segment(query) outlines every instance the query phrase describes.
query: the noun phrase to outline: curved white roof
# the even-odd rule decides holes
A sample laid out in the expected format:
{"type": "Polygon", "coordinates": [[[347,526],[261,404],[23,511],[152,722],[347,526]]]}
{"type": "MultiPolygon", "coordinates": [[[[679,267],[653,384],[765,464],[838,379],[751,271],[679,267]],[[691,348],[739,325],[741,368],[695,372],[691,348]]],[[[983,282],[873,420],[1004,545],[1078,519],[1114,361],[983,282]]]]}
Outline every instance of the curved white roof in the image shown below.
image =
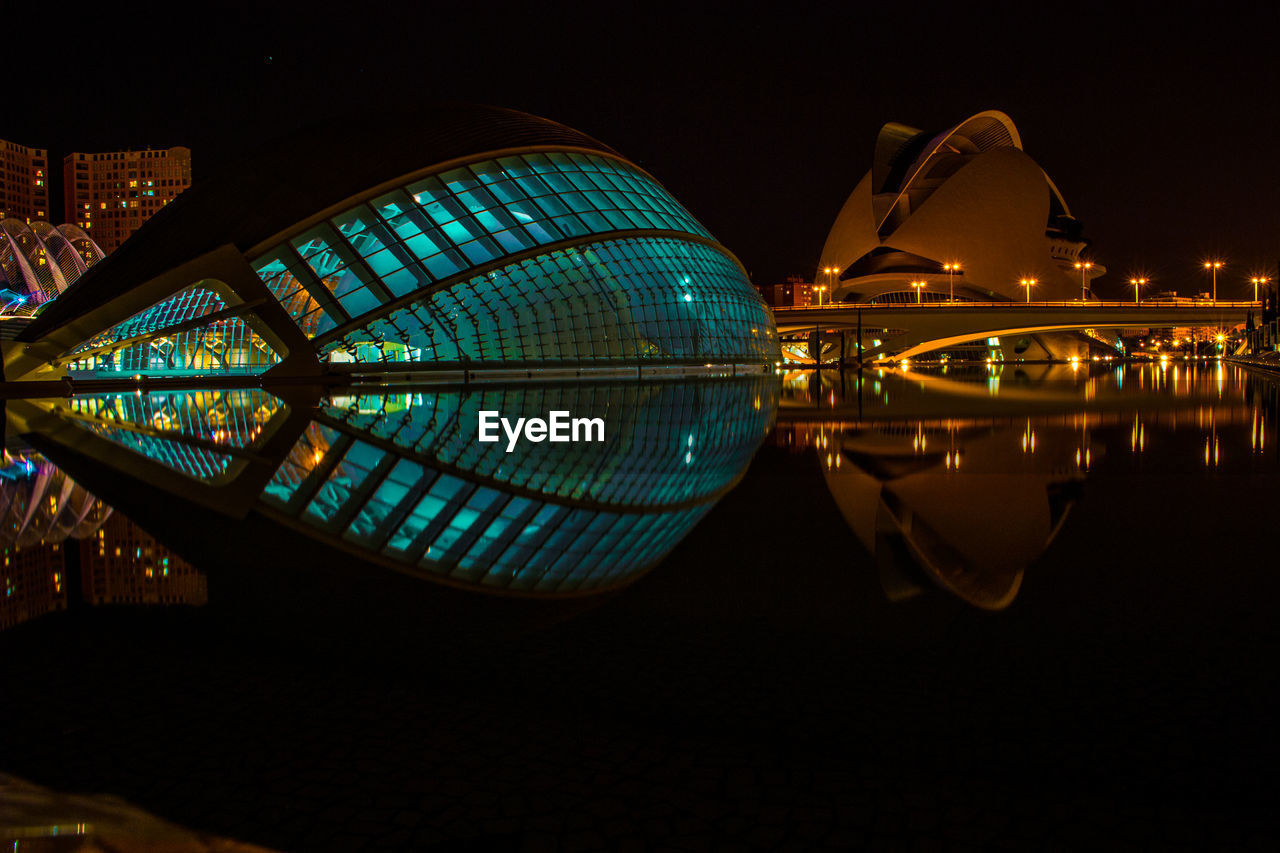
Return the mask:
{"type": "Polygon", "coordinates": [[[4,219],[0,224],[0,314],[28,313],[37,306],[56,297],[79,278],[89,267],[104,258],[104,252],[82,229],[70,224],[55,226],[50,223],[39,221],[29,224],[17,219],[4,219]]]}
{"type": "Polygon", "coordinates": [[[41,457],[13,456],[6,453],[0,465],[0,542],[7,546],[28,547],[42,542],[57,543],[69,538],[82,538],[92,535],[112,512],[111,508],[41,457]]]}
{"type": "MultiPolygon", "coordinates": [[[[1022,140],[1010,116],[998,110],[987,110],[974,115],[955,126],[938,134],[928,141],[909,167],[902,173],[905,177],[898,189],[898,195],[879,218],[877,228],[882,227],[892,214],[895,207],[920,179],[929,175],[931,167],[941,158],[954,154],[976,154],[999,148],[1015,148],[1022,151],[1022,140]]],[[[898,129],[900,125],[887,125],[882,134],[891,128],[898,129]]],[[[892,191],[896,188],[885,186],[883,191],[892,191]]],[[[904,144],[898,151],[906,150],[904,144]]]]}

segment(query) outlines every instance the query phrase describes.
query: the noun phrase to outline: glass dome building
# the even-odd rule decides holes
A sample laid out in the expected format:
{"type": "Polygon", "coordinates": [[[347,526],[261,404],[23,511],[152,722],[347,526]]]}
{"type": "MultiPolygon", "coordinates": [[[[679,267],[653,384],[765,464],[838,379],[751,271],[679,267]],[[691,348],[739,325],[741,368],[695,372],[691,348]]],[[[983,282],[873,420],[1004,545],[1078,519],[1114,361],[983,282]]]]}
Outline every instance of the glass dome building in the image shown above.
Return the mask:
{"type": "Polygon", "coordinates": [[[46,311],[5,351],[6,379],[135,375],[262,374],[272,376],[500,367],[528,369],[733,364],[763,369],[780,357],[772,319],[738,261],[648,173],[607,146],[562,125],[515,111],[449,104],[403,118],[344,123],[278,145],[183,194],[46,311]]]}

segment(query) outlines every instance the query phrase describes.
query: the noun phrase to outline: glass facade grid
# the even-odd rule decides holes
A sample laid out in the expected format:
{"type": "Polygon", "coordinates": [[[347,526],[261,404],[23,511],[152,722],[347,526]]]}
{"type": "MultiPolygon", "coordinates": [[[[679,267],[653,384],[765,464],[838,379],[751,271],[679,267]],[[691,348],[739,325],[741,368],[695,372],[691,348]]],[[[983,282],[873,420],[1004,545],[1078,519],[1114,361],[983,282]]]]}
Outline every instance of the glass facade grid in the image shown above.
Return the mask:
{"type": "Polygon", "coordinates": [[[376,437],[422,457],[490,479],[564,499],[639,506],[698,500],[722,490],[748,459],[752,442],[765,434],[778,394],[770,377],[752,377],[729,383],[676,383],[649,385],[595,385],[425,392],[397,398],[391,412],[377,408],[382,395],[339,399],[321,411],[345,426],[376,437]],[[505,440],[486,444],[475,440],[479,411],[501,411],[507,416],[546,416],[549,411],[569,411],[580,417],[596,413],[606,418],[605,443],[523,443],[508,455],[505,440]]]}
{"type": "Polygon", "coordinates": [[[198,285],[193,285],[92,337],[70,352],[74,354],[150,333],[225,309],[227,305],[220,295],[214,291],[198,285]]]}
{"type": "Polygon", "coordinates": [[[312,271],[289,246],[285,251],[279,251],[254,263],[254,269],[267,285],[268,289],[295,321],[306,336],[310,338],[328,331],[349,318],[339,305],[329,295],[324,306],[317,300],[316,295],[328,293],[324,285],[317,279],[312,271]]]}
{"type": "Polygon", "coordinates": [[[228,469],[233,458],[230,454],[185,444],[106,424],[93,424],[88,426],[91,431],[145,457],[196,479],[207,481],[215,480],[228,469]]]}
{"type": "Polygon", "coordinates": [[[407,459],[400,459],[380,483],[368,502],[361,507],[343,534],[344,539],[370,548],[379,544],[379,531],[402,503],[408,499],[413,489],[429,475],[422,466],[407,459]]]}
{"type": "Polygon", "coordinates": [[[335,398],[304,432],[264,494],[264,502],[321,531],[410,567],[460,582],[536,592],[565,592],[615,584],[661,558],[740,474],[767,431],[779,390],[773,377],[763,376],[716,382],[517,388],[335,398]],[[486,408],[524,414],[557,410],[606,413],[613,432],[598,444],[524,444],[508,455],[500,442],[477,454],[473,425],[478,410],[486,408]],[[538,494],[508,492],[505,484],[517,484],[538,494]],[[298,493],[303,482],[313,483],[314,494],[298,493]]]}
{"type": "Polygon", "coordinates": [[[247,448],[255,441],[265,425],[283,405],[274,395],[256,389],[236,389],[225,391],[156,392],[129,395],[109,394],[72,396],[67,403],[69,412],[90,431],[190,477],[207,481],[215,479],[227,470],[235,456],[205,445],[247,448]]]}
{"type": "Polygon", "coordinates": [[[288,505],[299,488],[313,469],[320,464],[339,435],[338,431],[314,421],[307,426],[264,490],[263,499],[268,504],[283,507],[288,505]]]}
{"type": "MultiPolygon", "coordinates": [[[[768,314],[736,265],[719,250],[691,240],[649,238],[563,248],[469,280],[378,316],[322,350],[345,350],[345,359],[360,362],[433,361],[573,361],[630,358],[724,358],[763,360],[777,354],[768,314]]],[[[616,231],[675,231],[710,240],[707,231],[659,185],[635,168],[603,156],[569,151],[516,155],[471,164],[418,180],[349,209],[257,259],[254,268],[306,335],[313,338],[468,269],[552,243],[616,231]]]]}
{"type": "Polygon", "coordinates": [[[247,448],[256,440],[264,426],[284,405],[277,397],[261,389],[228,389],[191,391],[154,391],[132,394],[107,393],[75,395],[67,400],[68,410],[77,418],[113,423],[129,428],[142,429],[164,436],[191,439],[238,448],[247,448]]]}
{"type": "Polygon", "coordinates": [[[370,445],[356,440],[346,451],[342,459],[308,505],[306,511],[312,520],[325,525],[342,516],[342,511],[347,498],[361,487],[384,457],[383,453],[370,445]]]}
{"type": "Polygon", "coordinates": [[[185,374],[258,374],[279,362],[280,358],[260,336],[240,317],[222,317],[202,326],[173,331],[178,325],[225,310],[228,306],[220,294],[203,284],[195,284],[96,335],[69,352],[68,356],[86,354],[69,362],[70,369],[103,372],[185,374]],[[116,349],[95,353],[87,351],[138,338],[116,349]]]}
{"type": "MultiPolygon", "coordinates": [[[[419,459],[407,459],[399,448],[387,448],[365,430],[343,424],[337,427],[312,419],[262,492],[262,503],[327,536],[340,536],[354,547],[430,574],[487,587],[553,593],[591,590],[620,583],[659,560],[710,509],[715,494],[690,505],[604,508],[574,505],[555,495],[516,494],[496,484],[476,481],[468,471],[442,471],[419,459]]],[[[254,447],[266,424],[281,411],[281,401],[260,390],[95,395],[71,398],[69,413],[80,426],[186,475],[209,482],[224,479],[235,459],[232,449],[254,447]]],[[[582,476],[604,479],[631,466],[617,457],[645,453],[653,446],[663,455],[671,444],[661,441],[622,449],[615,445],[597,447],[600,458],[582,476]]],[[[383,400],[376,412],[435,417],[426,407],[410,407],[411,396],[383,400]]],[[[763,432],[741,436],[748,457],[763,437],[763,432]]],[[[512,465],[534,464],[533,454],[512,455],[512,465]]],[[[751,383],[735,383],[744,396],[757,392],[751,383]]],[[[597,403],[615,399],[603,393],[597,403]]],[[[439,410],[463,410],[457,405],[439,410]]]]}
{"type": "MultiPolygon", "coordinates": [[[[382,554],[432,573],[445,575],[459,581],[520,590],[564,592],[609,585],[658,560],[706,512],[706,505],[666,513],[634,514],[577,509],[545,503],[526,497],[505,495],[487,487],[472,488],[449,474],[440,474],[437,483],[389,536],[382,554]]],[[[351,481],[333,475],[301,519],[320,528],[358,488],[360,474],[369,468],[353,465],[344,469],[351,481]]],[[[389,502],[378,499],[365,505],[384,507],[356,515],[366,519],[384,516],[389,502]]],[[[366,532],[348,532],[343,538],[358,545],[368,541],[366,532]]],[[[400,488],[411,489],[413,485],[401,482],[400,488]]]]}
{"type": "Polygon", "coordinates": [[[739,268],[719,251],[701,244],[667,238],[628,238],[562,249],[476,277],[375,318],[325,349],[343,348],[352,360],[468,362],[504,361],[605,362],[616,360],[770,360],[777,354],[777,338],[764,304],[744,284],[739,268]]]}

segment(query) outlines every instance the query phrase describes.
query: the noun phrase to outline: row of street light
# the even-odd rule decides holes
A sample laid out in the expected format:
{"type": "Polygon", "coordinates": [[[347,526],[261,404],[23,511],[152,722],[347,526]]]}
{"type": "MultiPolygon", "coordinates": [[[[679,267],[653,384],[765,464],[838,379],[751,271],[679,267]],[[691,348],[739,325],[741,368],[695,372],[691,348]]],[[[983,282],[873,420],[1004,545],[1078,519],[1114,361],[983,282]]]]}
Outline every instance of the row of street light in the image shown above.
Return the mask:
{"type": "MultiPolygon", "coordinates": [[[[1214,305],[1217,301],[1217,293],[1216,284],[1217,272],[1226,266],[1223,261],[1214,259],[1203,262],[1203,268],[1211,272],[1211,300],[1214,305]]],[[[1259,286],[1269,283],[1270,279],[1264,276],[1253,276],[1249,279],[1254,286],[1254,302],[1259,302],[1259,286]]],[[[1146,285],[1148,280],[1144,278],[1131,278],[1129,283],[1135,287],[1135,302],[1139,301],[1139,288],[1146,285]]]]}
{"type": "MultiPolygon", "coordinates": [[[[1212,278],[1212,290],[1211,294],[1212,302],[1216,305],[1216,277],[1217,271],[1226,265],[1221,261],[1215,260],[1203,262],[1204,269],[1210,270],[1212,278]]],[[[1259,302],[1259,287],[1270,282],[1270,278],[1263,276],[1254,276],[1249,279],[1254,286],[1254,302],[1259,302]]],[[[1140,301],[1140,289],[1149,283],[1147,278],[1134,277],[1130,279],[1130,284],[1135,288],[1135,304],[1140,301]]]]}
{"type": "MultiPolygon", "coordinates": [[[[954,288],[954,275],[961,270],[961,265],[957,262],[948,262],[943,264],[943,269],[948,273],[949,291],[949,302],[955,303],[954,288]]],[[[922,289],[929,283],[925,280],[910,281],[910,286],[916,288],[918,304],[922,302],[922,289]]]]}
{"type": "Polygon", "coordinates": [[[1142,278],[1130,278],[1130,284],[1135,288],[1135,304],[1140,304],[1140,288],[1145,286],[1149,281],[1144,277],[1142,278]]]}
{"type": "Polygon", "coordinates": [[[1269,279],[1265,277],[1259,277],[1255,276],[1250,279],[1254,285],[1254,302],[1259,302],[1259,285],[1264,285],[1268,283],[1269,279]]]}
{"type": "MultiPolygon", "coordinates": [[[[1074,263],[1075,268],[1081,270],[1082,301],[1088,301],[1088,272],[1095,264],[1091,261],[1082,260],[1074,263]]],[[[834,291],[834,277],[839,271],[839,267],[826,267],[821,271],[828,276],[829,285],[819,285],[814,288],[818,294],[818,306],[822,305],[823,295],[829,288],[834,291]]],[[[947,262],[942,265],[948,276],[950,302],[955,302],[954,287],[954,275],[961,270],[960,262],[947,262]]],[[[1225,266],[1224,262],[1218,260],[1204,261],[1204,268],[1210,270],[1212,278],[1212,303],[1217,304],[1216,279],[1217,271],[1225,266]]],[[[1146,277],[1132,277],[1129,281],[1135,292],[1135,304],[1140,304],[1140,290],[1150,282],[1146,277]]],[[[1031,303],[1031,288],[1039,283],[1036,278],[1022,278],[1018,284],[1026,289],[1026,302],[1031,303]]],[[[1266,277],[1255,276],[1250,279],[1254,286],[1254,302],[1259,302],[1259,286],[1269,283],[1270,279],[1266,277]]],[[[925,279],[910,281],[910,286],[916,289],[917,303],[922,303],[922,290],[929,284],[925,279]]]]}

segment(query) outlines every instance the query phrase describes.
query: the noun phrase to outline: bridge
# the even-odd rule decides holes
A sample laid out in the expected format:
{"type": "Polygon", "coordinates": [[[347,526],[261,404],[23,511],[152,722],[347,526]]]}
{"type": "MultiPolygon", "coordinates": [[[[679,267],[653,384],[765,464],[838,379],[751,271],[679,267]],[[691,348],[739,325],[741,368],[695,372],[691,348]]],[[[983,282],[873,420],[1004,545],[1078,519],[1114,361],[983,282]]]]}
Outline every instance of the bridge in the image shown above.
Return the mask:
{"type": "Polygon", "coordinates": [[[839,303],[825,306],[777,307],[773,312],[779,334],[837,330],[842,332],[857,330],[854,354],[863,362],[902,359],[984,338],[1061,331],[1150,327],[1203,327],[1230,328],[1245,322],[1250,311],[1259,312],[1262,303],[1242,301],[1174,300],[1149,300],[1137,303],[1127,301],[1009,302],[943,302],[896,304],[839,303]],[[883,341],[873,347],[862,346],[864,331],[883,341]],[[884,332],[901,332],[886,339],[884,332]]]}

